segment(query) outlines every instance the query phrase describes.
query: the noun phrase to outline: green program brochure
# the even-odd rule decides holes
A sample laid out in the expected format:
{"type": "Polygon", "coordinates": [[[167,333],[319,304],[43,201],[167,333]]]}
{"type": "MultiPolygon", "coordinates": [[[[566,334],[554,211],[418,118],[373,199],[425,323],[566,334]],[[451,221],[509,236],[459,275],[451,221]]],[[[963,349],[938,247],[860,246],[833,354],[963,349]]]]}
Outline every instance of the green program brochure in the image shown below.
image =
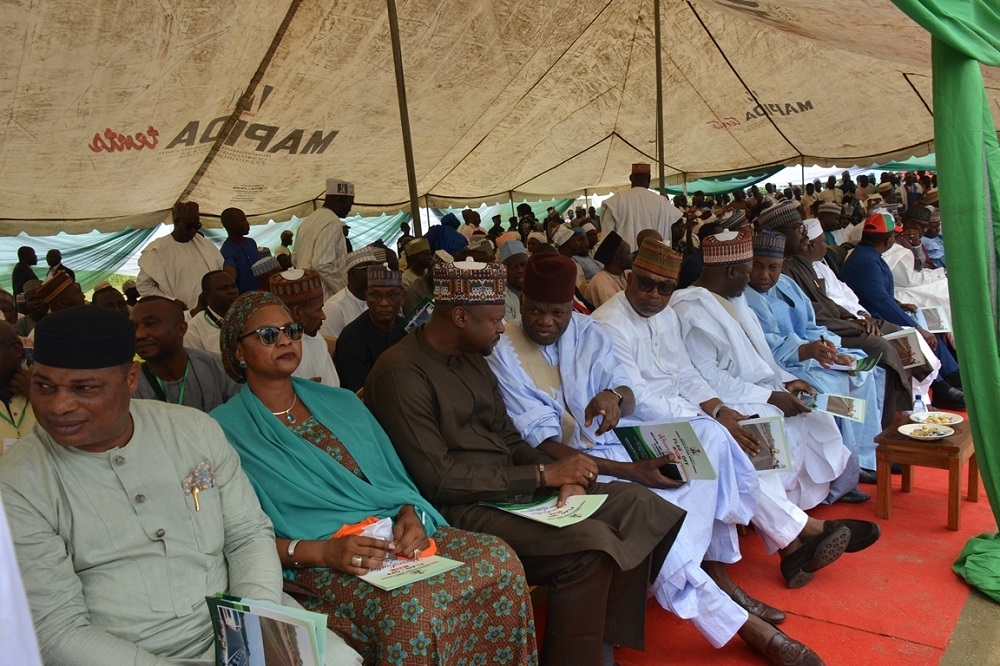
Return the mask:
{"type": "Polygon", "coordinates": [[[669,455],[673,455],[673,461],[682,467],[687,480],[701,479],[706,480],[716,480],[717,475],[701,443],[689,421],[679,421],[666,423],[614,428],[614,432],[632,459],[637,462],[669,455]]]}
{"type": "Polygon", "coordinates": [[[563,507],[556,507],[558,497],[555,496],[527,504],[497,503],[481,503],[489,506],[555,527],[565,527],[584,520],[592,515],[597,511],[607,498],[607,494],[596,494],[592,495],[574,495],[569,497],[563,507]]]}
{"type": "Polygon", "coordinates": [[[428,557],[411,560],[396,559],[389,561],[380,568],[372,570],[367,574],[360,576],[361,579],[380,589],[388,591],[435,576],[463,565],[465,563],[444,557],[434,555],[428,557]]]}
{"type": "Polygon", "coordinates": [[[869,371],[877,366],[882,356],[880,353],[875,356],[869,356],[855,359],[851,365],[833,364],[830,369],[851,372],[858,372],[869,371]]]}
{"type": "Polygon", "coordinates": [[[216,644],[216,665],[221,666],[236,664],[275,666],[298,664],[302,666],[323,666],[324,662],[327,616],[302,609],[261,601],[218,594],[213,597],[206,597],[215,632],[216,644]]]}

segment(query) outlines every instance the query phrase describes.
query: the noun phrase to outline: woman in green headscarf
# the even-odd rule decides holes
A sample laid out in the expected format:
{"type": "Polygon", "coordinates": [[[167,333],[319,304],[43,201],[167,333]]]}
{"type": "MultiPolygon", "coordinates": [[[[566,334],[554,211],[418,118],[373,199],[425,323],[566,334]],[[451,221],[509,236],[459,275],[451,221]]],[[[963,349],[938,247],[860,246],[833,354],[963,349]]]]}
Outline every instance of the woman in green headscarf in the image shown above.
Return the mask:
{"type": "Polygon", "coordinates": [[[212,412],[241,456],[242,464],[275,528],[277,547],[285,572],[287,590],[308,608],[329,614],[329,627],[344,636],[369,664],[537,663],[534,627],[523,569],[510,547],[496,537],[452,529],[413,485],[382,428],[353,393],[290,377],[300,361],[302,327],[294,322],[280,299],[264,292],[248,292],[237,298],[225,317],[220,334],[226,373],[245,386],[236,397],[212,412]],[[436,548],[436,553],[465,564],[437,576],[387,592],[358,579],[390,556],[419,557],[436,548]],[[345,528],[372,519],[392,518],[392,540],[341,532],[345,528]]]}

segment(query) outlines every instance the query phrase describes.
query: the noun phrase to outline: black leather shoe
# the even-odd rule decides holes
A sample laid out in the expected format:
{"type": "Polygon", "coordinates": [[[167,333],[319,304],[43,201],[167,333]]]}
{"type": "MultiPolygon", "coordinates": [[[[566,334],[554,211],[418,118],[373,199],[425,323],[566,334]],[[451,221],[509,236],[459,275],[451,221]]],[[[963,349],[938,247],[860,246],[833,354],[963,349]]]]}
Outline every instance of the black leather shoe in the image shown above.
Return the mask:
{"type": "Polygon", "coordinates": [[[964,398],[964,392],[949,385],[943,391],[940,388],[934,389],[933,397],[933,401],[936,406],[945,408],[965,410],[966,406],[964,398]]]}
{"type": "Polygon", "coordinates": [[[857,489],[853,489],[836,500],[836,502],[848,504],[857,504],[865,502],[871,499],[871,495],[860,491],[857,489]]]}
{"type": "Polygon", "coordinates": [[[774,666],[825,666],[823,660],[810,648],[779,631],[771,639],[766,647],[764,655],[774,666]]]}
{"type": "Polygon", "coordinates": [[[953,387],[959,390],[963,390],[962,380],[961,378],[960,371],[956,371],[948,375],[943,380],[953,387]]]}
{"type": "Polygon", "coordinates": [[[826,523],[827,529],[832,525],[845,525],[850,531],[851,535],[847,546],[844,552],[853,553],[865,549],[875,543],[880,538],[881,532],[879,525],[875,522],[852,519],[842,519],[834,521],[829,521],[826,523]]]}
{"type": "Polygon", "coordinates": [[[785,621],[786,617],[785,613],[761,601],[750,596],[739,587],[735,587],[730,597],[739,605],[752,614],[773,625],[779,624],[785,621]]]}
{"type": "Polygon", "coordinates": [[[875,470],[871,470],[863,468],[861,468],[859,472],[859,483],[868,484],[877,484],[877,474],[875,470]]]}
{"type": "Polygon", "coordinates": [[[780,566],[783,575],[789,588],[794,589],[804,586],[812,579],[814,572],[836,561],[845,551],[850,539],[850,529],[843,524],[839,525],[827,523],[826,528],[820,535],[801,539],[802,546],[782,559],[780,566]]]}

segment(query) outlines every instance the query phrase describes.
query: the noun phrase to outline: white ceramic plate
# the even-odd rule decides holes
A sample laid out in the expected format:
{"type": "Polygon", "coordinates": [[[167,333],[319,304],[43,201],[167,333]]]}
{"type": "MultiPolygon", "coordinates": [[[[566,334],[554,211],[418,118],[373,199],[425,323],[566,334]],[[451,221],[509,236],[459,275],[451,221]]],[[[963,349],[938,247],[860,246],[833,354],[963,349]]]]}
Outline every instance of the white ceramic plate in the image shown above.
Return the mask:
{"type": "Polygon", "coordinates": [[[958,414],[936,411],[925,412],[911,413],[910,420],[916,423],[932,423],[938,425],[952,425],[963,422],[964,418],[958,414]]]}
{"type": "Polygon", "coordinates": [[[928,441],[939,440],[954,434],[954,430],[948,426],[933,424],[923,424],[915,423],[901,426],[897,429],[900,433],[916,440],[928,441]],[[928,434],[920,434],[925,432],[928,434]]]}

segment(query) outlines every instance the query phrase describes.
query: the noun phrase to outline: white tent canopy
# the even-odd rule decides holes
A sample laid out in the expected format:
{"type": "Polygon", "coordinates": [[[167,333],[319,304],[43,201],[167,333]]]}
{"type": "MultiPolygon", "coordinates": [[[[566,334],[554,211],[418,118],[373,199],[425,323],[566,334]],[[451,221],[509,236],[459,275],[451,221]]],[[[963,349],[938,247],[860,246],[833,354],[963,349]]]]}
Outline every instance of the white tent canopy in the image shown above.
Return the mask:
{"type": "MultiPolygon", "coordinates": [[[[0,92],[8,110],[0,122],[0,233],[105,230],[159,222],[178,198],[199,201],[203,214],[216,215],[231,205],[262,218],[307,213],[322,194],[324,177],[334,176],[357,182],[356,212],[410,208],[386,5],[380,2],[297,0],[165,0],[159,3],[55,0],[12,0],[0,14],[0,92]]],[[[656,161],[656,90],[653,0],[397,0],[420,205],[544,198],[620,188],[633,161],[656,161]]],[[[886,0],[841,0],[833,13],[823,1],[661,0],[666,178],[672,182],[778,164],[867,164],[933,151],[929,36],[886,0]]],[[[987,71],[987,91],[996,120],[1000,123],[1000,73],[987,71]]]]}

